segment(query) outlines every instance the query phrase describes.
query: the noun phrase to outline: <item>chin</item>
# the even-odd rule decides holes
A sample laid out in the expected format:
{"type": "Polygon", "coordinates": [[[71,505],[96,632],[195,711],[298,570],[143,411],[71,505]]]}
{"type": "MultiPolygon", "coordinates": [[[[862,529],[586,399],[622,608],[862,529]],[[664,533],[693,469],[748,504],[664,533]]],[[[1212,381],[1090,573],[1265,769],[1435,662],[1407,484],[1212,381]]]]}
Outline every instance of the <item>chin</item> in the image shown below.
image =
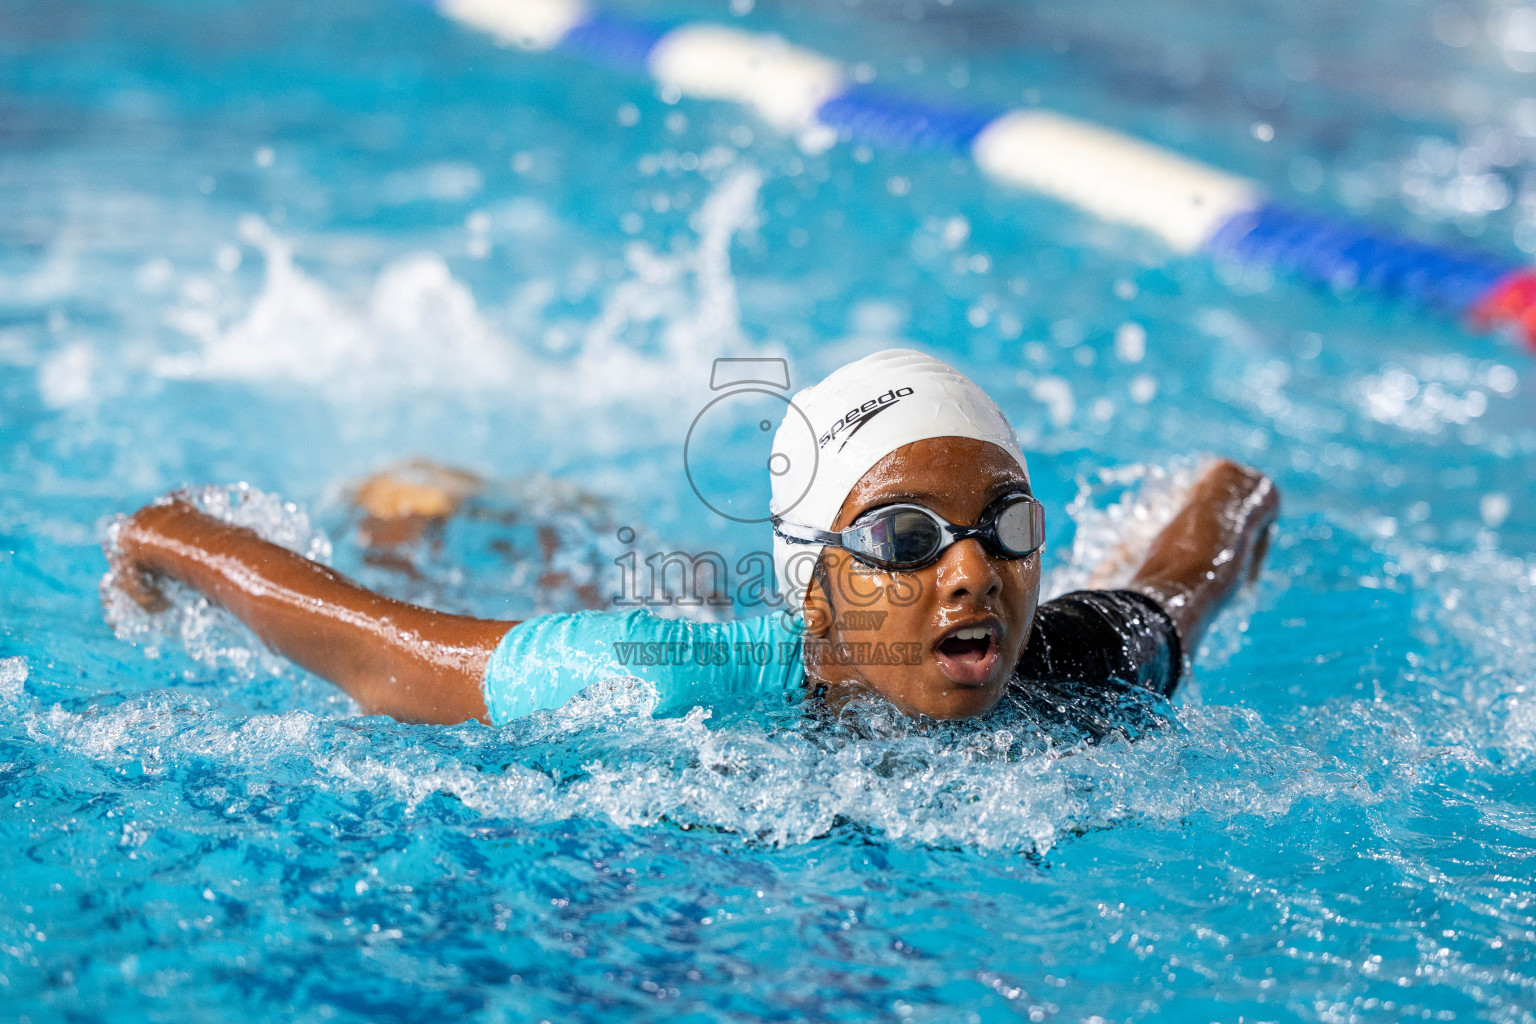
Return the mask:
{"type": "Polygon", "coordinates": [[[915,706],[912,710],[920,714],[939,720],[959,720],[980,717],[992,711],[1002,698],[1003,686],[999,685],[972,688],[968,687],[962,688],[946,681],[948,692],[915,706]]]}

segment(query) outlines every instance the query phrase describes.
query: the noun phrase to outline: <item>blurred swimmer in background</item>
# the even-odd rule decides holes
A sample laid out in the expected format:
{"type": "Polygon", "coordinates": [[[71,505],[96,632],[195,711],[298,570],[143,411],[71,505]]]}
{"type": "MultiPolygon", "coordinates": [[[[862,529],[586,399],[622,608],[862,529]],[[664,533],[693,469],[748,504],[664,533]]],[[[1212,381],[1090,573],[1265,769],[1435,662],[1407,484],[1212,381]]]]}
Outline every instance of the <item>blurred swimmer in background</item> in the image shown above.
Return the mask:
{"type": "Polygon", "coordinates": [[[569,482],[539,474],[512,482],[490,482],[471,472],[418,458],[386,466],[345,490],[346,526],[355,538],[362,563],[378,588],[426,605],[466,605],[464,590],[469,589],[492,601],[508,588],[535,592],[534,604],[541,610],[602,607],[607,601],[598,582],[613,556],[597,538],[614,535],[613,510],[609,501],[569,482]],[[469,574],[462,571],[464,561],[504,567],[505,571],[469,574]],[[452,536],[450,526],[475,527],[452,536]]]}
{"type": "MultiPolygon", "coordinates": [[[[1207,626],[1233,593],[1259,569],[1280,502],[1269,478],[1228,460],[1207,468],[1124,589],[1079,591],[1039,604],[1046,513],[1032,495],[1025,458],[1005,417],[983,390],[951,366],[914,350],[886,350],[847,364],[792,399],[813,433],[791,414],[775,434],[772,516],[779,611],[725,623],[661,618],[642,607],[544,615],[513,623],[449,614],[383,597],[326,567],[172,499],[144,507],[125,522],[112,552],[113,580],[146,608],[164,606],[159,581],[176,579],[237,616],[269,647],[346,691],[364,710],[411,722],[454,723],[475,719],[495,725],[563,703],[596,680],[631,675],[655,684],[661,706],[722,696],[805,694],[835,711],[857,697],[880,697],[907,715],[956,720],[986,715],[1008,696],[1066,684],[1106,694],[1172,695],[1207,626]]],[[[420,535],[453,515],[482,482],[468,474],[417,463],[414,471],[372,477],[356,490],[366,540],[382,549],[420,535]]]]}

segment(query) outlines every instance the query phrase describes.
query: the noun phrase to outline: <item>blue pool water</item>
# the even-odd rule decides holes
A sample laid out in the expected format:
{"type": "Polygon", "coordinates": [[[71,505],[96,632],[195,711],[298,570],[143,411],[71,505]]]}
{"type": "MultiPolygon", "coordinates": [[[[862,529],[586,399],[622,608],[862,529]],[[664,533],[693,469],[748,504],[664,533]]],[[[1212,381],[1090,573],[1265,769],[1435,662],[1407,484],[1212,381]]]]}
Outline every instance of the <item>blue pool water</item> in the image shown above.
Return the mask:
{"type": "MultiPolygon", "coordinates": [[[[1530,1021],[1536,1018],[1536,556],[1536,364],[1514,344],[1257,275],[1172,258],[1141,236],[987,184],[964,162],[845,148],[807,155],[734,108],[661,101],[643,80],[498,49],[420,8],[377,0],[67,3],[11,0],[0,13],[0,1019],[23,1021],[824,1020],[1530,1021]],[[1145,538],[1203,452],[1231,454],[1275,474],[1287,508],[1264,578],[1215,629],[1165,730],[1094,746],[1011,719],[927,731],[869,711],[854,731],[814,729],[785,708],[655,718],[648,693],[620,681],[503,729],[414,727],[363,716],[325,684],[285,668],[229,623],[190,603],[157,623],[101,609],[102,543],[112,518],[180,485],[220,485],[206,497],[394,595],[494,617],[576,607],[629,550],[760,550],[763,529],[716,516],[689,490],[681,451],[717,356],[782,355],[797,387],[854,354],[915,343],[953,360],[989,387],[1018,428],[1051,519],[1051,586],[1082,581],[1125,535],[1145,538]],[[345,497],[351,481],[413,455],[465,467],[499,483],[439,539],[387,563],[367,555],[345,497]]],[[[1037,103],[1125,128],[1260,180],[1279,196],[1514,257],[1536,249],[1535,25],[1529,8],[1490,2],[1161,4],[765,1],[626,5],[633,17],[733,19],[868,65],[877,82],[949,102],[1037,103]]],[[[761,484],[724,472],[710,485],[747,507],[761,484]]]]}

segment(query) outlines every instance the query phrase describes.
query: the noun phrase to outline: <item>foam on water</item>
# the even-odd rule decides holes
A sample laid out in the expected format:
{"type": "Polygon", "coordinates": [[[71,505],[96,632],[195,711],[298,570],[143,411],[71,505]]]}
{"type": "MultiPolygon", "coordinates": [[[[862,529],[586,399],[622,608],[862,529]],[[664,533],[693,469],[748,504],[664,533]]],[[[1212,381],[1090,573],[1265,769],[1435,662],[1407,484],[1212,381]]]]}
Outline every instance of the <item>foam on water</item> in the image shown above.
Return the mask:
{"type": "MultiPolygon", "coordinates": [[[[637,679],[617,679],[594,685],[565,707],[490,731],[469,726],[454,731],[459,755],[429,741],[379,756],[367,742],[346,742],[343,725],[300,712],[232,721],[193,700],[156,692],[101,712],[37,711],[28,732],[113,763],[136,762],[144,772],[203,759],[256,771],[298,756],[313,757],[317,787],[397,802],[407,815],[432,794],[447,794],[479,814],[533,824],[596,816],[625,827],[705,827],[780,846],[811,842],[838,828],[865,831],[908,842],[1044,853],[1066,836],[1128,820],[1180,821],[1191,814],[1272,819],[1303,798],[1371,803],[1383,798],[1381,785],[1359,775],[1334,756],[1319,754],[1248,709],[1185,707],[1164,728],[1140,729],[1097,743],[1034,713],[1005,711],[981,724],[912,723],[883,706],[858,706],[831,725],[801,719],[798,708],[716,724],[702,707],[679,717],[655,717],[655,692],[637,679]],[[513,763],[490,775],[476,763],[493,748],[513,763]],[[189,714],[166,715],[167,700],[189,714]]],[[[1117,581],[1129,546],[1142,551],[1177,509],[1202,465],[1194,461],[1173,468],[1133,466],[1086,483],[1070,510],[1078,525],[1071,561],[1053,576],[1054,588],[1099,578],[1117,581]]],[[[101,584],[109,618],[119,636],[141,642],[178,638],[192,658],[249,672],[281,670],[257,642],[203,599],[177,590],[167,611],[150,617],[119,592],[110,572],[101,584]]],[[[300,508],[242,485],[185,494],[207,512],[313,557],[329,558],[331,547],[300,508]]]]}
{"type": "Polygon", "coordinates": [[[31,740],[149,775],[214,768],[236,779],[263,779],[287,765],[304,764],[304,774],[283,778],[289,788],[370,798],[397,807],[407,820],[433,795],[448,795],[485,822],[535,824],[598,817],[625,828],[672,827],[723,830],[749,842],[794,846],[850,830],[917,844],[1044,852],[1067,836],[1129,820],[1175,824],[1193,815],[1206,820],[1274,819],[1305,798],[1369,805],[1389,796],[1379,785],[1265,725],[1255,713],[1228,709],[1189,710],[1169,731],[1131,742],[1052,747],[1026,722],[1007,727],[915,728],[878,709],[856,710],[854,728],[827,733],[793,723],[712,728],[703,708],[677,718],[652,718],[655,695],[636,679],[597,684],[568,705],[498,730],[461,728],[447,738],[421,737],[381,749],[376,737],[302,711],[232,720],[197,698],[162,691],[138,696],[107,710],[28,709],[22,719],[31,740]],[[487,759],[513,762],[492,773],[483,768],[487,759]]]}
{"type": "Polygon", "coordinates": [[[29,672],[27,660],[23,657],[0,658],[0,699],[9,704],[21,697],[29,672]]]}

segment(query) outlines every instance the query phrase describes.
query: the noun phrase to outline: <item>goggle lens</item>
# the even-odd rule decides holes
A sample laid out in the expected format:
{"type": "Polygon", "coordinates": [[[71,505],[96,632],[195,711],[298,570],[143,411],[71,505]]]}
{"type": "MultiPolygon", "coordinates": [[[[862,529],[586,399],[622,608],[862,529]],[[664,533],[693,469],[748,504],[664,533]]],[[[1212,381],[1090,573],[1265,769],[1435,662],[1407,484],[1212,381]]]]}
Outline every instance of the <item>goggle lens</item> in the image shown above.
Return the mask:
{"type": "Polygon", "coordinates": [[[890,560],[896,564],[913,564],[922,562],[932,557],[941,546],[943,539],[939,526],[930,518],[916,511],[902,510],[891,517],[895,534],[894,555],[890,560]]]}
{"type": "Polygon", "coordinates": [[[1008,554],[1020,557],[1039,549],[1045,543],[1044,507],[1032,501],[1018,501],[1007,506],[1002,510],[995,523],[995,534],[998,545],[1008,554]]]}
{"type": "Polygon", "coordinates": [[[902,567],[918,565],[930,559],[938,550],[943,540],[940,527],[928,516],[914,509],[896,509],[876,513],[870,521],[857,528],[860,542],[858,553],[888,567],[902,567]]]}

